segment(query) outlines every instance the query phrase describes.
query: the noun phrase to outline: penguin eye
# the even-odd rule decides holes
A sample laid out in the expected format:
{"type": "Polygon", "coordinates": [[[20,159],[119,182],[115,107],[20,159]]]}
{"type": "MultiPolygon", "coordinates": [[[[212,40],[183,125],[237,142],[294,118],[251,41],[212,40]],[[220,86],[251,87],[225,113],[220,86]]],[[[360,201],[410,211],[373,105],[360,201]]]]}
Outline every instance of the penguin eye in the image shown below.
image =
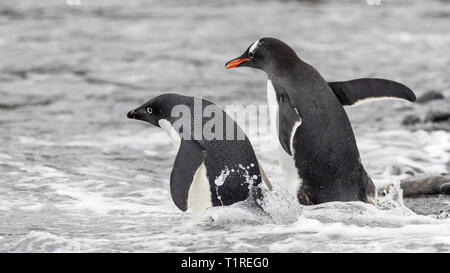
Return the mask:
{"type": "Polygon", "coordinates": [[[146,109],[147,113],[152,114],[153,111],[151,107],[147,107],[146,109]]]}
{"type": "Polygon", "coordinates": [[[280,102],[284,102],[284,96],[280,96],[280,102]]]}
{"type": "Polygon", "coordinates": [[[249,52],[248,54],[249,58],[253,58],[254,57],[254,53],[253,52],[249,52]]]}

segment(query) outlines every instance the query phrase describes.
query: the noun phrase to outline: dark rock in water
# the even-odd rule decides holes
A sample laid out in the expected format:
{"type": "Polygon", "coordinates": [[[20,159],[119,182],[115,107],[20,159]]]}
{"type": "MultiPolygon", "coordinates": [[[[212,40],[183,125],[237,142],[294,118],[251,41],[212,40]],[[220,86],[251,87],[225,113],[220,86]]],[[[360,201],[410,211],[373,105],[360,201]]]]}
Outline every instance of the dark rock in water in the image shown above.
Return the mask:
{"type": "Polygon", "coordinates": [[[434,111],[429,111],[426,116],[425,121],[430,122],[442,122],[449,121],[450,119],[450,112],[434,111]]]}
{"type": "Polygon", "coordinates": [[[446,184],[442,184],[440,187],[440,192],[441,194],[445,194],[450,195],[450,183],[444,183],[446,184]]]}
{"type": "Polygon", "coordinates": [[[447,110],[448,106],[447,106],[442,110],[429,110],[425,116],[421,118],[418,114],[411,114],[404,117],[401,123],[406,126],[410,126],[416,129],[421,129],[429,131],[441,130],[450,131],[450,110],[447,110]]]}
{"type": "Polygon", "coordinates": [[[435,91],[429,91],[417,99],[418,104],[419,103],[423,103],[428,102],[434,100],[442,99],[445,97],[442,94],[442,93],[435,91]]]}
{"type": "Polygon", "coordinates": [[[405,117],[402,122],[403,125],[414,125],[421,122],[420,116],[419,118],[417,115],[409,115],[405,117]]]}
{"type": "Polygon", "coordinates": [[[424,178],[414,179],[410,179],[401,181],[400,187],[402,188],[403,192],[403,196],[407,197],[408,196],[424,195],[437,194],[441,194],[441,186],[446,184],[450,184],[450,177],[436,176],[424,178]]]}

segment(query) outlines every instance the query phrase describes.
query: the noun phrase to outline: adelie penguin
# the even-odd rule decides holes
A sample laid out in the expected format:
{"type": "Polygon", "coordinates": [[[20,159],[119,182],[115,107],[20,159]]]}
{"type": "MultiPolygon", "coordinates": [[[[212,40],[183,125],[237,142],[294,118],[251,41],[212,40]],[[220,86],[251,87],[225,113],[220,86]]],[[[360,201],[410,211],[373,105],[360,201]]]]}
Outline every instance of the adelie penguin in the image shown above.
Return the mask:
{"type": "Polygon", "coordinates": [[[226,68],[243,67],[250,67],[262,70],[268,75],[267,95],[272,125],[272,131],[279,139],[279,160],[282,166],[289,191],[298,198],[299,202],[306,205],[334,201],[358,201],[376,203],[376,188],[362,165],[352,129],[343,105],[354,105],[366,99],[389,97],[415,101],[415,95],[408,87],[393,81],[382,79],[361,79],[339,82],[326,82],[312,66],[301,60],[290,46],[275,38],[263,38],[250,45],[241,56],[226,63],[226,68]]]}
{"type": "MultiPolygon", "coordinates": [[[[262,197],[260,184],[262,179],[267,179],[259,165],[250,141],[237,123],[220,108],[216,105],[204,99],[185,96],[169,93],[155,97],[127,114],[128,118],[142,120],[165,130],[172,140],[177,153],[170,178],[170,192],[174,203],[180,210],[185,211],[190,207],[194,216],[203,213],[207,208],[215,206],[225,206],[246,200],[253,206],[260,208],[259,203],[262,197]],[[213,134],[205,135],[203,130],[205,126],[213,127],[213,134]]],[[[269,180],[264,180],[270,189],[271,187],[269,180]]]]}

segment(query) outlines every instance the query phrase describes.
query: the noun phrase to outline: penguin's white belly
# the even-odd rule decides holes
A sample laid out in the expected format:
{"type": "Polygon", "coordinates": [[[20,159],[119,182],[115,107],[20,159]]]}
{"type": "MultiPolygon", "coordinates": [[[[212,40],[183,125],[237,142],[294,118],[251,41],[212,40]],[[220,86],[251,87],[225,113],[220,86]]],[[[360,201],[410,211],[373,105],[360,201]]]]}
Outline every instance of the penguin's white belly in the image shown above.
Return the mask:
{"type": "MultiPolygon", "coordinates": [[[[273,86],[271,80],[268,80],[267,85],[267,96],[271,127],[271,132],[275,142],[277,146],[278,153],[278,157],[287,185],[287,189],[289,193],[296,197],[299,189],[301,188],[302,181],[298,174],[298,171],[295,165],[294,158],[285,151],[281,145],[279,141],[277,126],[277,122],[278,104],[275,91],[273,86]]],[[[290,147],[293,155],[295,154],[292,143],[294,134],[302,122],[297,122],[293,127],[290,138],[291,140],[290,147]]]]}
{"type": "Polygon", "coordinates": [[[209,180],[207,176],[206,166],[202,163],[195,173],[194,177],[189,190],[188,197],[188,208],[192,208],[192,215],[198,215],[204,213],[207,208],[212,207],[211,192],[210,187],[209,180]]]}

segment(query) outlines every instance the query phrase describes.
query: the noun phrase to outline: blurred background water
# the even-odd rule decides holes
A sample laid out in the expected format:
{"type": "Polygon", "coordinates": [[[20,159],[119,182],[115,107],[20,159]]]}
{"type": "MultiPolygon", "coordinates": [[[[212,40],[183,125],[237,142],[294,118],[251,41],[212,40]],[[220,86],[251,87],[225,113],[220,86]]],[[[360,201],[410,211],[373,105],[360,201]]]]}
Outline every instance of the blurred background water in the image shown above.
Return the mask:
{"type": "MultiPolygon", "coordinates": [[[[125,116],[128,111],[160,93],[173,92],[203,97],[220,105],[235,104],[266,104],[266,81],[264,73],[250,69],[224,70],[224,62],[239,55],[254,41],[263,36],[277,37],[291,45],[303,59],[311,64],[328,80],[346,80],[362,77],[380,77],[399,81],[409,86],[419,96],[434,91],[443,95],[443,99],[414,104],[398,101],[374,102],[346,109],[352,123],[363,163],[376,184],[396,183],[405,178],[432,175],[447,175],[450,167],[450,137],[448,122],[425,122],[435,113],[450,112],[450,1],[381,1],[381,6],[369,6],[366,1],[205,1],[143,0],[121,1],[80,0],[81,5],[67,5],[78,1],[53,0],[49,1],[2,0],[0,7],[0,251],[294,251],[450,251],[450,219],[438,216],[450,209],[450,198],[441,195],[439,206],[426,211],[432,216],[417,215],[399,203],[382,210],[360,203],[333,203],[301,208],[292,204],[284,194],[280,170],[273,154],[275,148],[268,138],[250,136],[256,152],[278,191],[270,195],[271,208],[279,218],[274,222],[261,221],[236,207],[209,210],[217,221],[211,226],[180,212],[173,204],[169,194],[169,177],[175,154],[165,133],[148,125],[127,120],[125,116]],[[418,122],[405,122],[409,116],[418,122]]],[[[420,212],[430,202],[410,202],[413,210],[420,212]]]]}

